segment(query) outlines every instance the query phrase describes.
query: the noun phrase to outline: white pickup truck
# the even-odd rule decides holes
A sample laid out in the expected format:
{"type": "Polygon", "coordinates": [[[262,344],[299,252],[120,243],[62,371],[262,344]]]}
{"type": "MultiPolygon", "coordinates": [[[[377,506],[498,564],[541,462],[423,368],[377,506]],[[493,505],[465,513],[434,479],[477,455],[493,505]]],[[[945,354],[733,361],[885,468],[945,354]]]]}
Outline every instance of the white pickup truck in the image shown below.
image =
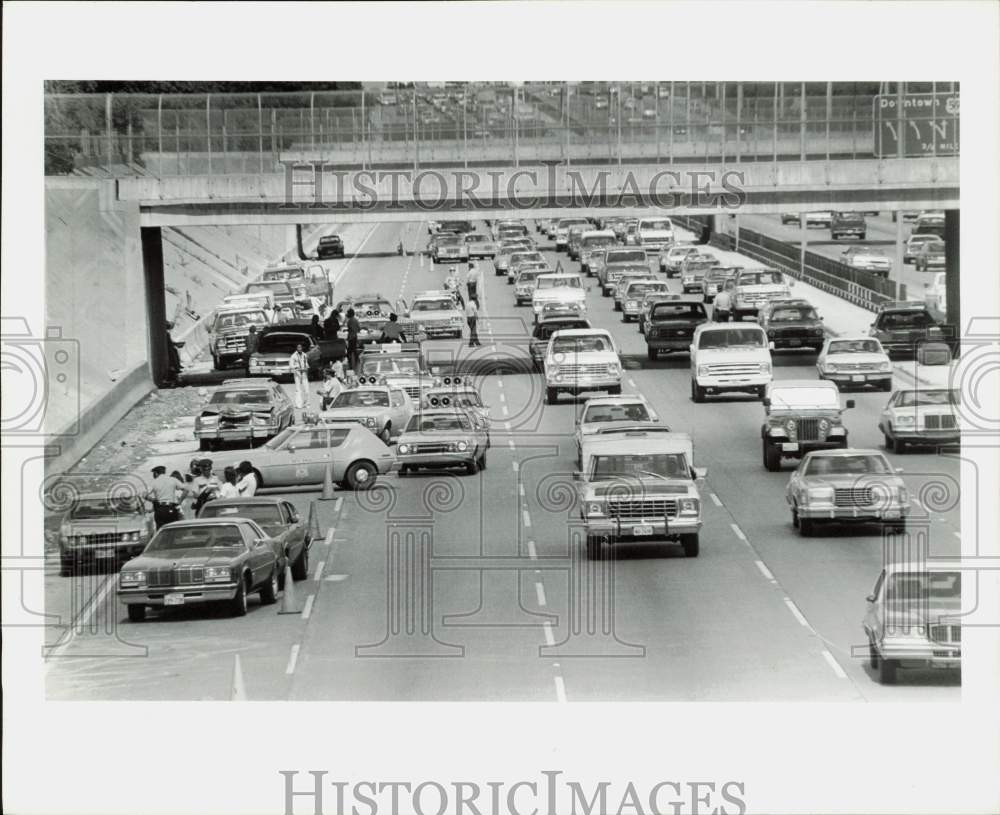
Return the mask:
{"type": "Polygon", "coordinates": [[[772,378],[772,366],[768,338],[763,328],[758,325],[704,323],[696,328],[690,348],[691,372],[691,397],[694,402],[704,402],[706,395],[735,391],[750,392],[763,399],[772,378]]]}
{"type": "Polygon", "coordinates": [[[745,269],[737,273],[732,294],[732,307],[734,320],[740,321],[747,316],[755,317],[762,306],[772,300],[790,297],[790,286],[794,285],[794,280],[785,277],[782,272],[768,268],[745,269]]]}
{"type": "Polygon", "coordinates": [[[622,367],[617,346],[609,331],[598,329],[569,329],[555,332],[550,339],[546,350],[544,369],[546,381],[546,400],[548,404],[556,404],[560,392],[580,393],[590,391],[604,391],[610,394],[621,394],[622,367]]]}
{"type": "Polygon", "coordinates": [[[635,244],[651,250],[659,250],[672,244],[674,240],[674,234],[671,219],[664,217],[644,218],[639,219],[636,230],[635,244]]]}

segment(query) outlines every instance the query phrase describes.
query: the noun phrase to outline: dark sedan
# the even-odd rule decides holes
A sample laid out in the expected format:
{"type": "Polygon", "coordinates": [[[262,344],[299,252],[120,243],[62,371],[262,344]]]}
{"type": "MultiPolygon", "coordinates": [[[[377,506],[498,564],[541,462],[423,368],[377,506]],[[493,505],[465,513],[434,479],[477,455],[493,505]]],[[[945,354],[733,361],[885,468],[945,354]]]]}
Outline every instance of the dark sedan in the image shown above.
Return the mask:
{"type": "Polygon", "coordinates": [[[317,247],[317,259],[334,258],[343,258],[345,254],[344,245],[343,241],[340,235],[328,235],[320,238],[317,247]]]}
{"type": "Polygon", "coordinates": [[[766,332],[769,340],[775,349],[788,349],[811,348],[818,352],[822,349],[825,337],[823,324],[814,307],[806,303],[800,304],[776,304],[772,308],[766,309],[759,315],[759,322],[766,332]]]}
{"type": "Polygon", "coordinates": [[[218,602],[224,602],[233,616],[244,616],[247,611],[247,595],[259,592],[261,604],[275,604],[279,587],[280,564],[274,543],[254,520],[240,518],[223,520],[189,520],[167,524],[158,531],[142,554],[124,565],[119,575],[118,598],[127,606],[129,619],[134,622],[143,621],[148,607],[167,607],[218,602]]]}

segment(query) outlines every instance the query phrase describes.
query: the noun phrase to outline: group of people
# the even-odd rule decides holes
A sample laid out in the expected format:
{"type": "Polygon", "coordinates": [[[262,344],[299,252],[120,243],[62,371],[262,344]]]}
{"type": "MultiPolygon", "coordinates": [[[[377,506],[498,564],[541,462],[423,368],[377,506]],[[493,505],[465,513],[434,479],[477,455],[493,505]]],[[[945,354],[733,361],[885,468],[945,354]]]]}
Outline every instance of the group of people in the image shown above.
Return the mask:
{"type": "Polygon", "coordinates": [[[183,476],[176,470],[167,475],[166,467],[159,465],[152,469],[153,481],[145,497],[153,506],[155,524],[157,529],[165,524],[181,519],[184,515],[183,509],[186,505],[193,518],[206,502],[220,498],[249,497],[254,495],[259,484],[252,463],[244,460],[235,467],[229,466],[225,467],[222,481],[215,475],[212,459],[192,459],[188,472],[183,476]]]}
{"type": "Polygon", "coordinates": [[[465,282],[468,299],[463,298],[461,292],[461,284],[457,267],[452,266],[445,281],[445,288],[454,294],[458,302],[464,311],[469,330],[469,347],[476,347],[481,346],[477,329],[480,308],[479,293],[479,288],[481,281],[481,273],[475,261],[470,260],[465,278],[465,282]]]}

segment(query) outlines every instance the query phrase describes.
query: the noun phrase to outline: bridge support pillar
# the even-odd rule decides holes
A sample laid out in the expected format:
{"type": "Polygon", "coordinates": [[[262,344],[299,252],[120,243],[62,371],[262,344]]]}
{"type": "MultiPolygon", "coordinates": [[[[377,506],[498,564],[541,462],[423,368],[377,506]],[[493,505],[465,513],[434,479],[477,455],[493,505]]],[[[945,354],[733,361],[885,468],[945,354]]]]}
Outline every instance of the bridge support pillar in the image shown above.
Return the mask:
{"type": "Polygon", "coordinates": [[[166,312],[164,286],[164,265],[161,227],[141,227],[140,234],[142,253],[143,272],[145,284],[149,343],[149,361],[151,378],[159,387],[165,379],[169,364],[167,343],[166,312]]]}
{"type": "MultiPolygon", "coordinates": [[[[945,267],[948,272],[945,276],[946,298],[946,323],[954,327],[956,341],[960,339],[962,329],[961,324],[960,301],[960,211],[956,209],[945,210],[945,267]]],[[[959,353],[960,343],[955,342],[955,353],[959,353]]]]}

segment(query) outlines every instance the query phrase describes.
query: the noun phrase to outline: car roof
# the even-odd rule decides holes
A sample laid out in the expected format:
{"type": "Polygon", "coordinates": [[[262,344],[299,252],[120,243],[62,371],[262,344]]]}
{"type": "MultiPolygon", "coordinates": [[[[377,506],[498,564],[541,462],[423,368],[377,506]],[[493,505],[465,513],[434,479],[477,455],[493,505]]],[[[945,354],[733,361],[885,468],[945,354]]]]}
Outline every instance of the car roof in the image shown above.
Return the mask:
{"type": "Polygon", "coordinates": [[[248,388],[269,389],[275,384],[272,380],[257,378],[235,378],[224,380],[219,387],[233,387],[248,388]]]}
{"type": "MultiPolygon", "coordinates": [[[[690,447],[692,443],[691,434],[674,432],[665,432],[651,427],[648,432],[644,429],[632,430],[624,430],[620,433],[598,434],[585,435],[581,444],[586,448],[610,448],[624,452],[648,452],[651,443],[661,450],[665,448],[690,447]]],[[[677,452],[686,452],[686,450],[677,450],[677,452]]]]}
{"type": "Polygon", "coordinates": [[[609,330],[592,327],[585,329],[567,329],[556,332],[553,337],[557,336],[561,338],[583,336],[588,336],[599,335],[603,337],[611,337],[609,330]]]}
{"type": "Polygon", "coordinates": [[[613,395],[594,397],[586,400],[584,404],[584,408],[594,405],[611,405],[637,401],[649,404],[647,400],[642,394],[622,394],[618,395],[613,395]]]}
{"type": "Polygon", "coordinates": [[[227,506],[251,504],[252,505],[276,505],[288,500],[278,496],[248,496],[246,497],[241,497],[221,498],[215,499],[210,502],[212,506],[227,506]]]}
{"type": "Polygon", "coordinates": [[[206,518],[186,519],[172,522],[167,525],[167,528],[197,527],[200,526],[221,526],[235,524],[247,524],[254,523],[251,519],[237,518],[206,518]]]}

